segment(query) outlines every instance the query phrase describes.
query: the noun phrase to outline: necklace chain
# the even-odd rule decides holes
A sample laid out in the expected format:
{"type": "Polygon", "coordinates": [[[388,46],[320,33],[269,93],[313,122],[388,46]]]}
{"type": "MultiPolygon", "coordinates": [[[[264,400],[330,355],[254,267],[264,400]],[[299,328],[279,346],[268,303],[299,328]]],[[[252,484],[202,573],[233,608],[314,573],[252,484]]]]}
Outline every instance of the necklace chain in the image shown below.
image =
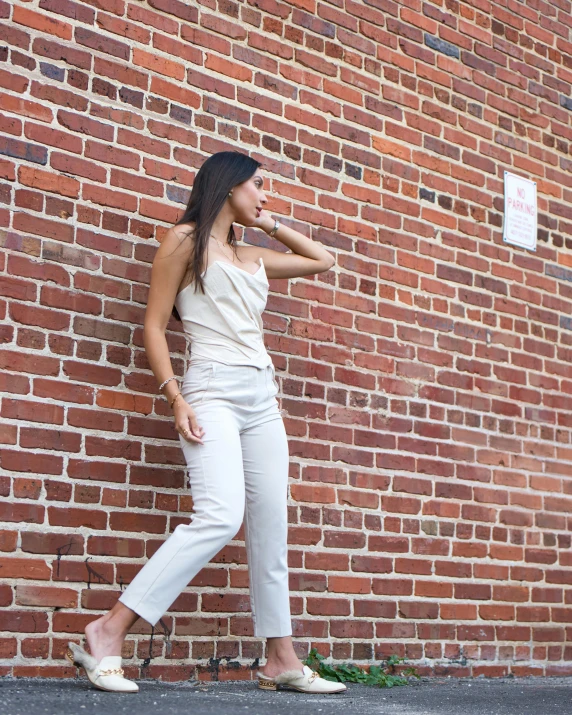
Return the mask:
{"type": "MultiPolygon", "coordinates": [[[[227,246],[230,244],[224,244],[217,238],[214,235],[210,234],[211,237],[215,239],[215,240],[221,247],[221,249],[224,249],[225,245],[227,246]]],[[[234,263],[234,251],[233,253],[232,259],[234,263]]]]}

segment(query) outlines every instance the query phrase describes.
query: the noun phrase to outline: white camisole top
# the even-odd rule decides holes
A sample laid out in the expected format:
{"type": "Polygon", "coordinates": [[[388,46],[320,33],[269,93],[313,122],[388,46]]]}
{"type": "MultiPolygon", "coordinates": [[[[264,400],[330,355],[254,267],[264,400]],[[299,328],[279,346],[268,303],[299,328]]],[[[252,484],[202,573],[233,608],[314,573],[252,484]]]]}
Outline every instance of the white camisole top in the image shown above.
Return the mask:
{"type": "Polygon", "coordinates": [[[262,368],[273,363],[263,342],[263,325],[261,316],[266,306],[269,286],[262,257],[259,258],[260,268],[253,274],[226,261],[216,260],[202,274],[205,292],[195,291],[194,281],[176,295],[175,305],[182,321],[185,334],[191,342],[191,362],[213,361],[231,365],[251,365],[262,368]]]}

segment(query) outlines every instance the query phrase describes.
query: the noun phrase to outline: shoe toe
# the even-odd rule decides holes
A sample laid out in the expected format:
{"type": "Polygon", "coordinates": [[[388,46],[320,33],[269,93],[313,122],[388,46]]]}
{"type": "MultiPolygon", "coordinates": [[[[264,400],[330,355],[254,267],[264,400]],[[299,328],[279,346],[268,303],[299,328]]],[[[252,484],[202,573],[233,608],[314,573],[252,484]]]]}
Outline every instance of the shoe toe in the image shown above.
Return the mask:
{"type": "Polygon", "coordinates": [[[319,676],[306,665],[304,667],[304,675],[306,679],[307,692],[322,693],[324,694],[342,692],[348,688],[342,683],[333,682],[319,676]]]}
{"type": "Polygon", "coordinates": [[[96,681],[97,686],[106,690],[118,692],[136,692],[140,689],[136,683],[125,678],[121,666],[122,661],[120,656],[106,656],[100,661],[96,681]]]}
{"type": "Polygon", "coordinates": [[[100,677],[98,681],[103,688],[116,692],[138,692],[139,688],[136,683],[123,677],[113,676],[109,676],[105,677],[100,677]]]}

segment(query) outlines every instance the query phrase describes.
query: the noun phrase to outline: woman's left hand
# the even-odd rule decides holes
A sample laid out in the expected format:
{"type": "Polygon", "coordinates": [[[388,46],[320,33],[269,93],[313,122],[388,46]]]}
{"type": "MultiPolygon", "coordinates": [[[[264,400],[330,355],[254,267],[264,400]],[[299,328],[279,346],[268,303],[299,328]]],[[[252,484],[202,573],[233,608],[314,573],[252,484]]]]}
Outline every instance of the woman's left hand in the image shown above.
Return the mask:
{"type": "Polygon", "coordinates": [[[259,215],[251,225],[251,227],[263,229],[267,233],[273,229],[274,223],[274,219],[269,212],[264,209],[262,209],[259,215]]]}

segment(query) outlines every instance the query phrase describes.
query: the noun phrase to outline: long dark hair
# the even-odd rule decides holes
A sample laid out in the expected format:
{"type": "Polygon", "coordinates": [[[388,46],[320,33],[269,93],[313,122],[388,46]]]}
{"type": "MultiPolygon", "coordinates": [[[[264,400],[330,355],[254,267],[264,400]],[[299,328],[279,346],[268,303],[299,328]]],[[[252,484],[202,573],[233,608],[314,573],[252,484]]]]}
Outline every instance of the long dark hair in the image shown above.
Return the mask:
{"type": "MultiPolygon", "coordinates": [[[[193,245],[187,273],[195,284],[195,290],[199,289],[204,293],[203,278],[201,274],[203,258],[214,222],[230,192],[234,187],[252,177],[261,163],[243,153],[236,151],[222,151],[213,154],[205,160],[196,175],[185,212],[174,226],[194,222],[194,227],[185,238],[193,233],[193,245]]],[[[236,238],[233,225],[231,225],[227,239],[234,251],[235,250],[236,238]]],[[[177,320],[182,320],[174,306],[172,313],[177,320]]]]}

